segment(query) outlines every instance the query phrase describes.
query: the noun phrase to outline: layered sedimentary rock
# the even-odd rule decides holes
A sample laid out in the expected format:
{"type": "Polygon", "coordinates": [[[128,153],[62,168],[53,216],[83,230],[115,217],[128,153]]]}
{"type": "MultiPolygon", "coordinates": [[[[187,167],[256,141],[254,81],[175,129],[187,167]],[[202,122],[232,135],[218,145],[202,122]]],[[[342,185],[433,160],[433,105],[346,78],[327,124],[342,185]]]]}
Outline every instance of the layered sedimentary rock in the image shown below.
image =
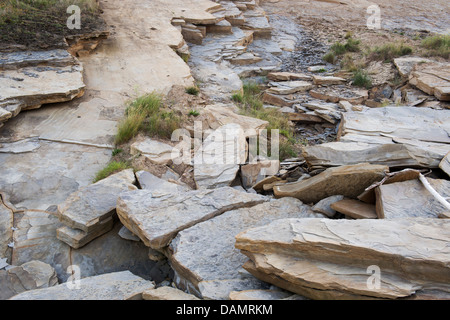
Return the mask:
{"type": "Polygon", "coordinates": [[[268,200],[263,196],[244,192],[236,190],[230,187],[224,187],[211,190],[203,189],[190,191],[182,193],[176,192],[165,192],[146,190],[139,190],[122,193],[117,202],[117,212],[120,219],[123,224],[143,241],[147,246],[158,249],[167,246],[177,233],[198,223],[211,218],[226,211],[244,207],[249,207],[268,200]]]}
{"type": "Polygon", "coordinates": [[[73,57],[64,49],[57,49],[46,51],[32,51],[5,53],[0,53],[0,87],[3,89],[0,93],[0,122],[4,122],[10,118],[15,116],[22,110],[35,109],[40,107],[44,104],[68,101],[81,96],[84,94],[85,85],[83,81],[83,68],[77,59],[73,57]]]}
{"type": "Polygon", "coordinates": [[[40,261],[32,260],[32,261],[25,263],[20,266],[14,266],[6,270],[0,270],[0,282],[2,285],[2,289],[0,293],[0,300],[4,300],[18,294],[29,290],[47,288],[59,284],[55,270],[49,265],[40,261]]]}
{"type": "Polygon", "coordinates": [[[255,281],[239,271],[240,267],[245,261],[245,257],[239,251],[234,248],[235,236],[246,229],[264,225],[274,220],[289,217],[303,218],[324,217],[314,213],[299,200],[291,198],[285,198],[264,203],[250,208],[245,208],[229,211],[221,215],[180,232],[170,245],[170,262],[180,278],[187,281],[186,287],[192,286],[202,297],[228,299],[229,292],[250,289],[259,289],[264,288],[262,284],[255,281]]]}
{"type": "Polygon", "coordinates": [[[449,267],[450,253],[447,244],[449,237],[449,221],[444,219],[405,218],[407,219],[379,220],[364,219],[354,220],[307,219],[281,219],[264,226],[247,230],[236,237],[236,247],[251,259],[243,266],[258,278],[288,290],[313,299],[338,299],[397,298],[423,294],[427,292],[436,298],[448,296],[450,291],[449,267]],[[378,272],[379,277],[374,276],[378,272]]]}
{"type": "Polygon", "coordinates": [[[17,295],[11,298],[11,300],[131,300],[142,299],[142,293],[146,290],[154,288],[154,283],[137,276],[128,271],[124,271],[85,278],[77,281],[73,281],[48,288],[28,291],[17,295]]]}
{"type": "Polygon", "coordinates": [[[355,198],[359,195],[369,186],[375,182],[381,181],[389,170],[387,166],[364,164],[344,166],[334,168],[330,168],[319,174],[309,179],[274,187],[274,193],[277,198],[284,197],[295,197],[306,203],[315,203],[327,197],[335,195],[342,195],[351,198],[355,198]]]}

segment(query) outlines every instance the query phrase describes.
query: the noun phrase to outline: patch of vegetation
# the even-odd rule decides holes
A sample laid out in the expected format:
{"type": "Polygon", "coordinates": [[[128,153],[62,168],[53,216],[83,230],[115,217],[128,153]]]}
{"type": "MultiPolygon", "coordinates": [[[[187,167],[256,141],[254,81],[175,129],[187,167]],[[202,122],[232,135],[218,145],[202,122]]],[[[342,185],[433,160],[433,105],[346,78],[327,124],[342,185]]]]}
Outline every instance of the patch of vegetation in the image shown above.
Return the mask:
{"type": "Polygon", "coordinates": [[[322,59],[327,62],[331,64],[332,64],[336,63],[337,59],[336,55],[332,52],[328,52],[328,53],[324,55],[322,59]]]}
{"type": "Polygon", "coordinates": [[[251,82],[246,82],[243,87],[243,93],[236,93],[232,95],[232,100],[238,103],[240,110],[240,114],[243,115],[264,120],[268,122],[267,131],[269,142],[271,131],[275,129],[279,130],[280,136],[279,146],[280,160],[297,156],[297,153],[294,149],[295,139],[293,138],[294,134],[293,128],[291,127],[287,117],[276,109],[270,108],[264,108],[261,96],[261,90],[258,84],[251,82]]]}
{"type": "Polygon", "coordinates": [[[96,30],[104,29],[105,25],[104,21],[100,17],[100,11],[96,0],[0,0],[0,42],[2,46],[11,45],[24,45],[28,47],[40,47],[45,46],[46,48],[57,47],[62,47],[65,36],[72,35],[82,34],[96,30]],[[69,29],[66,24],[71,14],[67,14],[67,8],[71,5],[77,5],[81,10],[81,29],[69,29]]]}
{"type": "Polygon", "coordinates": [[[411,54],[414,51],[411,47],[403,43],[397,44],[399,43],[389,43],[384,45],[376,47],[370,50],[369,59],[372,60],[379,60],[387,62],[391,62],[395,58],[411,54]]]}
{"type": "Polygon", "coordinates": [[[427,49],[427,53],[425,53],[429,56],[438,56],[443,58],[448,59],[450,58],[450,35],[433,35],[435,36],[430,36],[426,38],[422,41],[421,46],[426,49],[427,49]]]}
{"type": "Polygon", "coordinates": [[[320,68],[322,69],[319,69],[313,72],[316,73],[324,73],[328,71],[324,68],[320,68]]]}
{"type": "Polygon", "coordinates": [[[139,97],[130,103],[126,110],[125,117],[122,121],[119,122],[117,135],[115,141],[117,145],[127,142],[138,134],[142,130],[146,131],[150,136],[154,136],[162,138],[171,138],[172,132],[176,129],[180,128],[182,118],[170,111],[165,110],[163,105],[162,98],[159,94],[152,93],[139,97]]]}
{"type": "Polygon", "coordinates": [[[332,64],[336,63],[338,55],[339,56],[341,56],[349,52],[359,52],[360,50],[360,40],[352,38],[351,35],[347,34],[345,38],[347,39],[346,43],[337,42],[333,44],[330,48],[330,50],[323,58],[323,60],[327,62],[332,64]]]}
{"type": "Polygon", "coordinates": [[[185,90],[185,92],[191,95],[197,96],[200,92],[199,88],[195,86],[190,86],[192,87],[187,87],[185,90]]]}
{"type": "Polygon", "coordinates": [[[353,79],[353,85],[360,87],[365,87],[363,88],[369,89],[372,85],[372,81],[369,75],[366,71],[362,69],[358,69],[358,70],[354,72],[353,79]]]}
{"type": "Polygon", "coordinates": [[[113,161],[109,163],[108,164],[108,165],[97,173],[93,181],[94,183],[106,178],[111,175],[120,171],[130,168],[130,165],[127,163],[122,161],[118,162],[117,161],[113,161]]]}
{"type": "Polygon", "coordinates": [[[196,110],[190,110],[188,114],[189,116],[193,116],[195,117],[199,116],[200,113],[196,110]]]}

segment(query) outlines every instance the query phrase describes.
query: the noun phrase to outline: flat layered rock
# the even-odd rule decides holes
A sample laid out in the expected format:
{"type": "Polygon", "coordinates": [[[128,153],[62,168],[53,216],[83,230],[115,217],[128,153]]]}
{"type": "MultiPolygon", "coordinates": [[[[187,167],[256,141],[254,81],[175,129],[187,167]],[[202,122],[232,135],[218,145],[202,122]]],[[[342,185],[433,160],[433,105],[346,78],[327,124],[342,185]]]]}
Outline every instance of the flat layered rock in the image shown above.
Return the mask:
{"type": "Polygon", "coordinates": [[[266,160],[264,161],[259,161],[255,163],[251,163],[241,166],[241,175],[242,185],[246,190],[254,186],[254,185],[268,176],[274,175],[278,173],[280,166],[279,160],[266,160]]]}
{"type": "Polygon", "coordinates": [[[320,76],[316,75],[312,77],[312,78],[315,85],[336,85],[345,83],[346,80],[342,78],[338,77],[328,76],[320,76]]]}
{"type": "Polygon", "coordinates": [[[74,290],[76,283],[65,283],[49,288],[28,291],[17,295],[11,298],[11,300],[130,300],[141,299],[144,291],[154,288],[154,283],[143,279],[127,271],[112,273],[91,277],[81,279],[78,285],[78,289],[74,290]]]}
{"type": "Polygon", "coordinates": [[[249,266],[243,266],[261,279],[293,292],[313,298],[329,298],[372,297],[385,298],[406,297],[421,289],[434,287],[448,292],[450,280],[447,275],[449,271],[450,251],[447,246],[450,222],[446,219],[404,218],[406,219],[382,220],[361,219],[356,220],[306,219],[280,219],[264,226],[247,230],[236,237],[236,246],[251,259],[249,266]],[[367,271],[369,266],[377,266],[382,272],[380,287],[376,288],[367,285],[372,272],[367,271]],[[275,281],[278,276],[282,281],[275,281]]]}
{"type": "Polygon", "coordinates": [[[441,143],[450,144],[450,138],[448,134],[450,131],[450,121],[441,121],[444,119],[450,119],[450,110],[437,110],[429,108],[400,107],[394,106],[389,106],[381,108],[370,108],[364,111],[347,113],[343,115],[343,120],[339,129],[339,136],[344,136],[353,133],[364,136],[378,136],[389,137],[397,139],[416,140],[426,142],[441,143]],[[427,123],[426,127],[422,123],[427,123]]]}
{"type": "Polygon", "coordinates": [[[425,58],[419,57],[400,57],[395,59],[394,60],[394,64],[402,77],[408,78],[411,72],[417,64],[426,63],[428,63],[432,61],[430,60],[425,58]]]}
{"type": "Polygon", "coordinates": [[[143,299],[146,300],[199,300],[196,296],[186,293],[178,289],[171,287],[165,286],[154,289],[143,291],[143,299]]]}
{"type": "Polygon", "coordinates": [[[40,261],[34,260],[21,265],[12,267],[7,270],[0,270],[0,281],[2,285],[2,289],[0,293],[0,300],[5,300],[20,293],[30,290],[46,288],[59,284],[55,270],[49,265],[40,261]]]}
{"type": "MultiPolygon", "coordinates": [[[[351,141],[343,141],[331,142],[313,146],[307,146],[302,149],[302,155],[311,167],[320,166],[330,167],[334,166],[351,165],[365,162],[373,164],[385,165],[393,168],[400,167],[418,167],[433,168],[437,167],[445,149],[445,145],[425,145],[417,147],[412,145],[406,144],[395,143],[389,138],[381,143],[374,143],[351,141]]],[[[358,136],[357,139],[363,140],[362,136],[358,136]]]]}
{"type": "Polygon", "coordinates": [[[337,167],[328,169],[321,173],[306,180],[273,187],[274,193],[277,198],[286,197],[295,197],[306,203],[315,203],[327,197],[334,195],[342,195],[351,198],[357,198],[366,188],[374,183],[382,180],[389,169],[387,166],[375,165],[364,163],[355,165],[337,167]]]}
{"type": "Polygon", "coordinates": [[[429,95],[434,95],[438,99],[442,101],[450,101],[450,79],[448,75],[450,71],[450,63],[445,63],[430,62],[426,63],[417,64],[411,72],[410,77],[410,83],[429,95]]]}
{"type": "Polygon", "coordinates": [[[300,73],[284,72],[270,72],[267,76],[268,79],[274,81],[284,81],[301,80],[308,81],[313,79],[310,75],[300,73]]]}
{"type": "Polygon", "coordinates": [[[66,201],[58,206],[58,212],[60,220],[66,225],[74,229],[79,229],[88,233],[96,229],[101,222],[111,217],[115,212],[117,199],[120,193],[129,190],[136,190],[137,188],[133,184],[136,180],[132,169],[127,169],[106,178],[96,183],[92,184],[77,191],[70,195],[66,201]]]}
{"type": "Polygon", "coordinates": [[[299,200],[291,198],[285,198],[264,203],[250,208],[245,208],[229,211],[221,215],[180,232],[170,245],[172,254],[169,258],[174,269],[180,277],[191,283],[204,297],[205,282],[213,282],[220,286],[214,281],[219,281],[228,288],[228,294],[222,295],[228,298],[229,292],[238,290],[232,288],[239,284],[243,287],[239,290],[252,289],[260,289],[260,283],[257,287],[253,281],[253,286],[243,285],[249,281],[247,277],[239,272],[240,266],[246,261],[245,256],[235,249],[235,236],[246,229],[264,225],[276,219],[291,217],[324,217],[319,214],[315,214],[299,200]]]}
{"type": "MultiPolygon", "coordinates": [[[[388,219],[412,217],[434,218],[438,218],[441,213],[448,211],[443,204],[436,200],[432,194],[428,191],[418,179],[413,180],[384,184],[375,189],[377,199],[376,206],[376,210],[377,214],[380,219],[388,219]]],[[[439,179],[427,179],[431,186],[444,198],[450,197],[450,181],[439,179]]]]}
{"type": "Polygon", "coordinates": [[[331,208],[349,217],[356,219],[376,219],[377,215],[376,210],[374,205],[365,203],[357,200],[349,199],[338,201],[331,204],[331,208]]]}
{"type": "Polygon", "coordinates": [[[248,255],[253,259],[243,266],[257,277],[268,282],[290,291],[311,299],[324,300],[348,299],[355,300],[361,299],[365,300],[369,299],[382,298],[394,299],[407,297],[415,293],[416,287],[414,283],[403,280],[401,277],[383,274],[383,285],[380,289],[371,288],[367,283],[369,275],[366,268],[337,265],[332,263],[317,261],[275,253],[252,253],[248,255]]]}
{"type": "Polygon", "coordinates": [[[96,228],[90,231],[89,233],[78,229],[74,229],[67,226],[61,227],[56,230],[56,238],[66,243],[74,249],[78,249],[84,246],[96,238],[106,233],[112,229],[114,225],[114,221],[113,217],[109,217],[98,224],[96,228]]]}
{"type": "MultiPolygon", "coordinates": [[[[27,52],[0,53],[0,86],[2,90],[0,94],[0,105],[7,109],[8,105],[16,104],[21,107],[19,110],[35,109],[40,107],[44,104],[62,102],[71,100],[84,94],[85,85],[83,81],[83,68],[76,58],[72,57],[66,50],[58,49],[58,50],[27,52]],[[42,67],[38,64],[46,64],[42,67]]],[[[2,111],[1,114],[4,121],[15,115],[11,113],[9,115],[2,111]]]]}
{"type": "Polygon", "coordinates": [[[368,97],[368,91],[360,89],[350,89],[344,86],[340,86],[338,87],[327,87],[317,88],[310,91],[309,94],[314,98],[334,103],[338,103],[340,101],[347,101],[355,105],[362,104],[368,97]]]}
{"type": "Polygon", "coordinates": [[[226,211],[244,207],[252,206],[268,200],[263,196],[244,192],[236,190],[230,187],[223,187],[212,190],[195,190],[182,193],[177,192],[164,194],[160,193],[155,194],[151,191],[147,190],[139,190],[122,193],[117,202],[117,212],[121,221],[127,228],[141,239],[147,246],[157,249],[167,246],[172,239],[181,231],[205,220],[209,219],[226,211]]]}
{"type": "Polygon", "coordinates": [[[281,95],[286,95],[295,93],[300,92],[304,92],[309,90],[313,88],[315,86],[311,83],[306,81],[302,81],[298,80],[298,81],[273,82],[269,82],[270,88],[266,90],[269,93],[281,95]]]}

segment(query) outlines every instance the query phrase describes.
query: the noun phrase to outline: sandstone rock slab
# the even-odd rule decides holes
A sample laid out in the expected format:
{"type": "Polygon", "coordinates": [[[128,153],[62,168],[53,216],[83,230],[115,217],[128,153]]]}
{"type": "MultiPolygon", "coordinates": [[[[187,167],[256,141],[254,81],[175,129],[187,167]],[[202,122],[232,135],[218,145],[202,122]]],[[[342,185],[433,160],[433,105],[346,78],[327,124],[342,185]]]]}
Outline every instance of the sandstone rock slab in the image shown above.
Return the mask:
{"type": "Polygon", "coordinates": [[[17,295],[11,298],[11,300],[131,300],[142,299],[142,292],[154,288],[154,283],[143,279],[127,271],[120,272],[112,273],[81,279],[79,283],[79,289],[74,290],[76,283],[64,283],[50,288],[28,291],[17,295]]]}
{"type": "Polygon", "coordinates": [[[127,169],[110,176],[98,182],[81,189],[70,195],[66,201],[58,206],[58,212],[60,220],[68,226],[75,229],[79,229],[88,233],[96,229],[101,222],[111,217],[115,212],[117,199],[120,193],[124,191],[138,189],[133,184],[136,180],[132,169],[127,169]]]}
{"type": "Polygon", "coordinates": [[[171,287],[165,286],[154,289],[143,291],[143,299],[146,300],[199,300],[198,298],[193,295],[184,292],[178,289],[171,287]]]}
{"type": "Polygon", "coordinates": [[[331,208],[349,217],[356,219],[376,219],[377,215],[376,210],[374,205],[365,203],[357,200],[349,199],[343,199],[345,200],[338,201],[332,204],[331,203],[331,208]]]}
{"type": "Polygon", "coordinates": [[[237,291],[236,286],[241,286],[240,290],[251,289],[260,289],[260,283],[257,287],[254,281],[251,287],[248,278],[239,272],[240,266],[245,262],[245,258],[239,251],[234,248],[235,236],[239,233],[249,228],[263,225],[276,219],[291,217],[324,217],[319,214],[315,214],[299,200],[291,198],[285,198],[264,203],[250,208],[245,208],[229,211],[221,215],[180,232],[170,245],[171,253],[169,259],[178,276],[188,281],[198,290],[202,296],[206,293],[202,292],[201,283],[205,290],[207,281],[211,286],[214,282],[217,287],[221,287],[221,293],[229,290],[227,294],[220,294],[227,299],[230,291],[237,291]]]}
{"type": "Polygon", "coordinates": [[[251,259],[247,270],[261,278],[287,290],[313,298],[337,298],[363,297],[385,298],[406,297],[432,286],[448,293],[450,279],[444,274],[448,274],[450,252],[446,245],[449,236],[448,221],[443,219],[404,218],[406,219],[380,220],[363,219],[355,220],[308,219],[280,219],[265,226],[247,230],[236,237],[236,246],[251,259]],[[367,273],[367,268],[375,265],[383,271],[383,281],[378,289],[367,286],[367,279],[373,273],[367,273]],[[275,281],[277,276],[281,277],[281,281],[275,281]]]}
{"type": "MultiPolygon", "coordinates": [[[[448,210],[441,203],[434,198],[418,179],[401,182],[383,184],[375,189],[376,197],[376,210],[377,214],[380,219],[389,219],[411,217],[438,218],[440,214],[448,210]]],[[[427,179],[430,184],[439,194],[445,198],[450,197],[450,181],[439,179],[427,179]]]]}
{"type": "Polygon", "coordinates": [[[0,270],[0,281],[2,285],[2,289],[0,293],[0,300],[4,300],[18,294],[29,290],[45,288],[51,287],[58,284],[57,276],[55,270],[49,265],[40,261],[34,260],[18,266],[10,267],[7,271],[0,270]]]}
{"type": "Polygon", "coordinates": [[[172,146],[162,142],[147,138],[147,139],[133,143],[130,148],[130,152],[132,155],[141,154],[143,155],[153,163],[155,164],[164,165],[168,164],[172,159],[172,152],[173,148],[172,146]]]}
{"type": "Polygon", "coordinates": [[[198,187],[210,189],[219,187],[228,186],[233,182],[239,169],[239,165],[245,163],[247,158],[247,147],[245,133],[240,125],[233,123],[229,123],[218,128],[205,139],[201,147],[196,152],[194,158],[194,178],[198,187]]]}
{"type": "Polygon", "coordinates": [[[343,195],[350,198],[356,198],[369,186],[375,182],[381,181],[389,169],[387,166],[377,165],[371,165],[367,164],[361,164],[331,168],[309,179],[274,187],[274,193],[277,198],[284,197],[295,197],[306,203],[315,203],[327,197],[334,195],[343,195]]]}
{"type": "Polygon", "coordinates": [[[117,212],[120,219],[125,226],[136,235],[148,246],[157,249],[167,246],[177,233],[202,221],[209,219],[226,211],[242,207],[252,206],[267,200],[264,196],[244,192],[236,190],[230,187],[224,187],[211,190],[203,189],[180,193],[179,192],[154,195],[152,191],[144,190],[139,190],[122,193],[117,202],[117,212]]]}

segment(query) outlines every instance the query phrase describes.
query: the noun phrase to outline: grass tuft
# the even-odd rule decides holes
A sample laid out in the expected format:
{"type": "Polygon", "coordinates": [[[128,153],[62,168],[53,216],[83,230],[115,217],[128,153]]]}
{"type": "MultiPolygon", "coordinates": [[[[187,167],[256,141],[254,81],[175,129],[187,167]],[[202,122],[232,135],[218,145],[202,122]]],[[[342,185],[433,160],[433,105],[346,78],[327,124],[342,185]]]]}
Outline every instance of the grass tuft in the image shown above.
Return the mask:
{"type": "Polygon", "coordinates": [[[353,85],[360,87],[365,87],[363,88],[369,89],[372,85],[372,81],[370,77],[367,72],[367,71],[360,69],[358,69],[358,70],[354,72],[353,81],[353,85]]]}
{"type": "Polygon", "coordinates": [[[130,168],[130,166],[126,162],[122,162],[112,161],[104,168],[97,173],[93,181],[94,183],[106,178],[111,175],[120,171],[130,168]]]}
{"type": "Polygon", "coordinates": [[[395,58],[411,54],[414,51],[411,47],[403,43],[397,44],[399,43],[389,43],[384,45],[376,47],[372,49],[369,55],[369,60],[379,60],[387,62],[391,62],[395,58]]]}
{"type": "Polygon", "coordinates": [[[425,38],[420,45],[427,50],[427,55],[430,56],[438,56],[443,58],[448,59],[450,58],[450,35],[436,35],[425,38]]]}
{"type": "Polygon", "coordinates": [[[194,86],[190,86],[192,87],[187,87],[185,90],[185,92],[191,95],[197,96],[200,92],[199,88],[198,88],[194,86]]]}

